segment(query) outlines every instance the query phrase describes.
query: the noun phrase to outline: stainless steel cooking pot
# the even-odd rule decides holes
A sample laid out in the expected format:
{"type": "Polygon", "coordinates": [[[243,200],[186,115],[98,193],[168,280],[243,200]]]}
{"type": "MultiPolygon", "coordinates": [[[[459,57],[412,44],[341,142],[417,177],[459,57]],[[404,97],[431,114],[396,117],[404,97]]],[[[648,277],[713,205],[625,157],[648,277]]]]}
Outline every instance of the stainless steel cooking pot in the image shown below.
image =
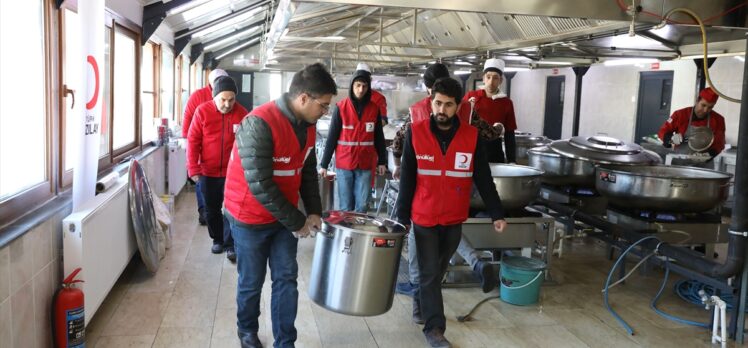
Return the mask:
{"type": "Polygon", "coordinates": [[[607,197],[610,203],[619,207],[668,212],[702,212],[716,207],[727,198],[730,180],[733,175],[711,170],[691,167],[671,166],[615,166],[605,165],[597,168],[596,177],[596,188],[599,193],[607,197]]]}
{"type": "Polygon", "coordinates": [[[543,171],[542,182],[552,185],[563,186],[572,185],[570,186],[589,187],[594,186],[594,178],[595,168],[593,163],[588,161],[567,157],[553,151],[547,146],[542,146],[528,150],[528,165],[543,171]]]}
{"type": "Polygon", "coordinates": [[[403,238],[406,233],[404,226],[394,221],[352,212],[331,211],[324,214],[321,231],[317,233],[314,256],[309,283],[308,294],[315,303],[329,310],[343,314],[361,316],[375,316],[386,312],[392,307],[403,238]]]}
{"type": "Polygon", "coordinates": [[[523,165],[527,165],[529,163],[528,158],[528,150],[532,148],[549,144],[552,141],[544,136],[533,136],[528,133],[515,133],[516,147],[516,160],[517,164],[523,165]]]}
{"type": "Polygon", "coordinates": [[[600,135],[585,137],[579,136],[564,140],[554,141],[548,145],[548,149],[533,148],[529,151],[530,165],[545,171],[547,176],[542,179],[546,183],[554,185],[571,185],[585,187],[594,187],[594,165],[599,164],[630,165],[647,165],[659,163],[661,159],[655,154],[650,151],[645,150],[637,144],[624,142],[612,137],[600,135]],[[554,152],[562,156],[553,156],[550,152],[554,152]]]}
{"type": "MultiPolygon", "coordinates": [[[[499,194],[504,210],[514,210],[523,208],[538,196],[540,190],[541,182],[540,178],[543,174],[542,170],[527,166],[491,163],[490,165],[493,181],[499,194]]],[[[485,209],[485,205],[478,192],[473,192],[471,200],[471,207],[475,209],[485,209]]]]}

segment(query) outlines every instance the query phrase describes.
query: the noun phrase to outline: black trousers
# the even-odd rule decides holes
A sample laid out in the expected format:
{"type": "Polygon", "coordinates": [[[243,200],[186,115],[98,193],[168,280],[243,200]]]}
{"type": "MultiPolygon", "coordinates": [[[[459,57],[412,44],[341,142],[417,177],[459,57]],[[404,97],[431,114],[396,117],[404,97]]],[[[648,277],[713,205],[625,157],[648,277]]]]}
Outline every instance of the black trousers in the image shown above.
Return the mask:
{"type": "Polygon", "coordinates": [[[441,287],[441,281],[447,269],[449,261],[459,245],[461,237],[461,224],[443,226],[425,227],[414,224],[413,229],[416,241],[417,257],[419,264],[419,277],[420,287],[417,295],[425,325],[423,331],[426,332],[436,329],[446,330],[446,324],[441,287]]]}
{"type": "Polygon", "coordinates": [[[200,184],[205,202],[205,218],[210,236],[213,240],[214,244],[222,244],[226,248],[233,247],[233,240],[228,222],[222,214],[222,210],[224,195],[225,177],[212,177],[200,176],[200,184]]]}
{"type": "Polygon", "coordinates": [[[486,154],[489,163],[506,163],[506,159],[505,154],[503,148],[503,137],[498,139],[489,141],[484,141],[486,154]]]}

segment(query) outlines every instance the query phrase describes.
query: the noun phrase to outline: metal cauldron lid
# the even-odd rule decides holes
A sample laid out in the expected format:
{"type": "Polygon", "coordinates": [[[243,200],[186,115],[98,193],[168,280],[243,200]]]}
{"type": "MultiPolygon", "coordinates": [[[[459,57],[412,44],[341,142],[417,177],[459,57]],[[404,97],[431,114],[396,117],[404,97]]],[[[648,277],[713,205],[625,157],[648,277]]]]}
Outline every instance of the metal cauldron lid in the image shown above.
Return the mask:
{"type": "Polygon", "coordinates": [[[150,272],[154,273],[158,270],[160,261],[158,252],[159,248],[159,241],[158,236],[161,232],[156,217],[152,199],[153,199],[151,190],[143,169],[139,164],[137,160],[133,159],[130,161],[128,195],[129,193],[129,204],[136,240],[140,253],[142,259],[146,267],[150,272]]]}
{"type": "Polygon", "coordinates": [[[324,213],[322,217],[323,223],[329,227],[344,228],[365,232],[380,233],[405,233],[405,226],[393,220],[375,216],[352,212],[338,211],[329,211],[324,213]]]}
{"type": "Polygon", "coordinates": [[[627,143],[615,138],[607,136],[597,135],[588,137],[574,137],[568,140],[563,140],[553,141],[549,146],[553,151],[567,157],[603,164],[622,164],[637,165],[658,163],[660,159],[651,153],[644,150],[639,144],[627,143]]]}
{"type": "Polygon", "coordinates": [[[587,137],[579,136],[573,137],[568,141],[571,145],[582,149],[602,152],[616,154],[635,154],[641,152],[642,148],[636,144],[626,143],[616,138],[604,135],[596,135],[587,137]]]}

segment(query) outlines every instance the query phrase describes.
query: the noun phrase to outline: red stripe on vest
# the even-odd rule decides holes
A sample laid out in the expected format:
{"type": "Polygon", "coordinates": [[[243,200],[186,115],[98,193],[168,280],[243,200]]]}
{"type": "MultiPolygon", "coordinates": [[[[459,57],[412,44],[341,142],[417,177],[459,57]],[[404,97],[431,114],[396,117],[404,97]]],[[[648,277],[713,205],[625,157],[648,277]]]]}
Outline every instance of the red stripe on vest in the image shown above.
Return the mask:
{"type": "MultiPolygon", "coordinates": [[[[275,101],[271,101],[260,106],[252,111],[251,115],[261,118],[270,126],[273,142],[273,180],[278,186],[288,201],[297,207],[299,199],[299,191],[301,184],[301,170],[315,143],[316,127],[308,127],[306,144],[301,148],[291,124],[287,118],[276,106],[275,101]]],[[[278,221],[255,197],[250,190],[246,181],[237,147],[235,143],[229,163],[225,186],[224,203],[225,209],[236,219],[247,224],[265,224],[278,221]]]]}
{"type": "Polygon", "coordinates": [[[461,124],[449,145],[446,155],[442,154],[440,146],[435,136],[431,130],[429,120],[423,120],[412,124],[412,141],[417,161],[417,174],[415,194],[412,205],[412,221],[420,226],[431,227],[437,225],[452,225],[464,222],[468,217],[473,178],[472,173],[474,169],[474,155],[476,147],[478,133],[476,128],[461,124]]]}

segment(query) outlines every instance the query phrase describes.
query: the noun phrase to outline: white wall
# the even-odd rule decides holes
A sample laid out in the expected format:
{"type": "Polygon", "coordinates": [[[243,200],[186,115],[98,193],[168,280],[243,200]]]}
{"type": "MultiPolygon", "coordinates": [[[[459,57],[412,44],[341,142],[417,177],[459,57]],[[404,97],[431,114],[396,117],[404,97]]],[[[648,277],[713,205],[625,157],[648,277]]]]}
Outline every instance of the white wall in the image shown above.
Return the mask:
{"type": "MultiPolygon", "coordinates": [[[[588,135],[603,133],[628,141],[634,140],[640,72],[650,70],[650,64],[645,65],[611,66],[596,65],[591,67],[584,77],[581,102],[579,135],[588,135]]],[[[512,98],[519,129],[536,134],[542,134],[545,103],[546,77],[552,75],[552,69],[535,70],[518,72],[512,81],[512,98]]],[[[693,105],[695,99],[696,67],[692,60],[681,60],[660,63],[660,71],[674,71],[674,85],[671,106],[671,112],[681,108],[693,105]]],[[[719,90],[734,98],[739,98],[742,90],[742,79],[743,63],[732,57],[720,57],[710,69],[712,80],[719,90]]],[[[570,137],[573,117],[574,86],[576,78],[571,68],[559,69],[559,75],[567,75],[562,137],[570,137]]],[[[728,143],[735,145],[737,141],[737,133],[740,105],[720,99],[714,110],[725,117],[727,129],[726,135],[728,143]]]]}

